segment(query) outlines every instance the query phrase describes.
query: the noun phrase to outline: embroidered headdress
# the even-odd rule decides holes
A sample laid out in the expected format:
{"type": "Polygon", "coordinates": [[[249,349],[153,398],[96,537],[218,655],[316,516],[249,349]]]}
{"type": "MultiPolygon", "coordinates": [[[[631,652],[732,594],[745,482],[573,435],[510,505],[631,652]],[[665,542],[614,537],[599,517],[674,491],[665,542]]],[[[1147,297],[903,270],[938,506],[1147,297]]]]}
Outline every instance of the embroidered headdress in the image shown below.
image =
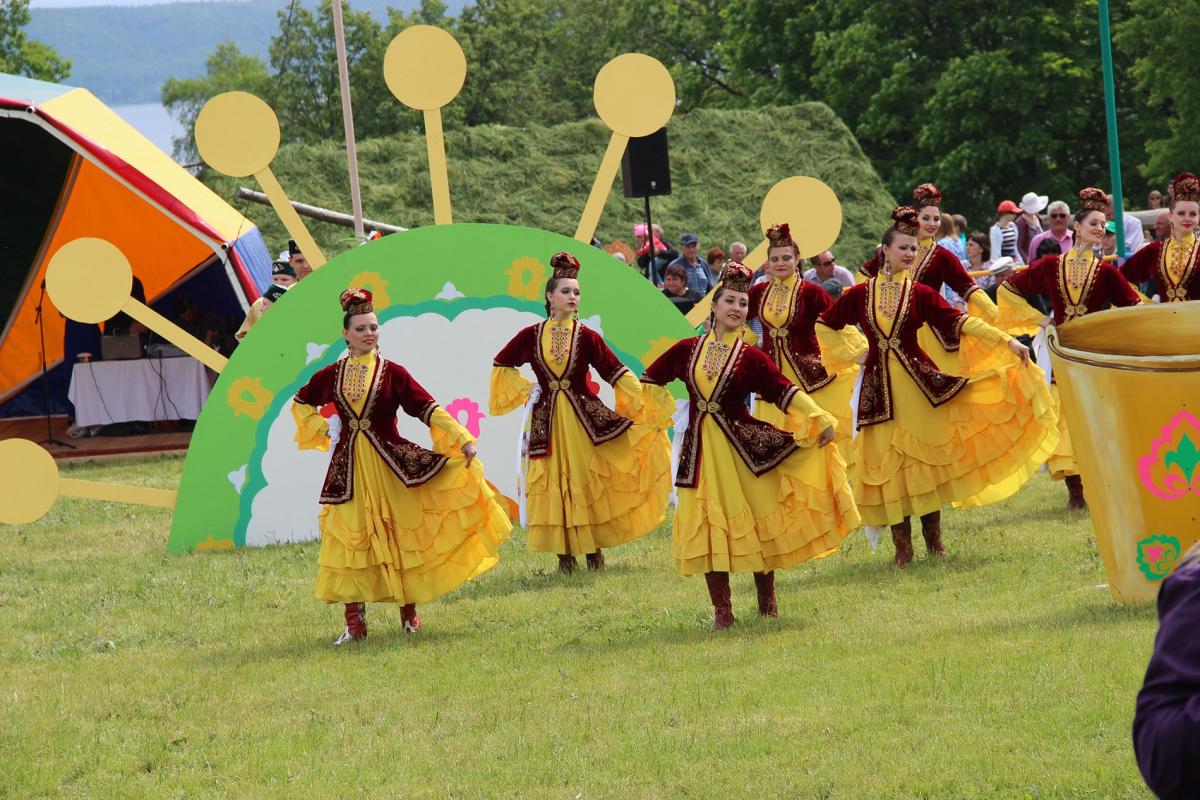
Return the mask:
{"type": "Polygon", "coordinates": [[[919,209],[928,206],[941,207],[942,201],[942,194],[936,185],[929,183],[923,183],[914,189],[912,195],[915,207],[919,209]]]}
{"type": "Polygon", "coordinates": [[[339,302],[344,312],[353,315],[370,313],[374,311],[372,302],[373,298],[371,291],[360,288],[350,288],[340,294],[339,302]]]}
{"type": "Polygon", "coordinates": [[[568,278],[577,279],[581,267],[579,262],[574,256],[567,252],[562,251],[553,255],[550,260],[551,267],[553,268],[553,278],[568,278]]]}
{"type": "Polygon", "coordinates": [[[1078,193],[1081,203],[1081,209],[1088,211],[1098,211],[1107,212],[1108,203],[1106,194],[1099,188],[1089,187],[1082,190],[1078,193]]]}
{"type": "Polygon", "coordinates": [[[894,221],[892,227],[900,233],[915,236],[918,234],[920,227],[918,210],[910,206],[899,206],[894,209],[891,216],[894,221]]]}
{"type": "Polygon", "coordinates": [[[790,233],[790,226],[786,223],[771,225],[766,232],[770,248],[790,246],[794,248],[798,251],[798,247],[790,233]]]}
{"type": "Polygon", "coordinates": [[[1200,202],[1200,181],[1194,173],[1186,172],[1175,177],[1171,183],[1173,201],[1183,201],[1200,202]]]}
{"type": "Polygon", "coordinates": [[[753,273],[748,267],[738,261],[730,260],[724,264],[720,279],[720,288],[748,294],[753,273]]]}

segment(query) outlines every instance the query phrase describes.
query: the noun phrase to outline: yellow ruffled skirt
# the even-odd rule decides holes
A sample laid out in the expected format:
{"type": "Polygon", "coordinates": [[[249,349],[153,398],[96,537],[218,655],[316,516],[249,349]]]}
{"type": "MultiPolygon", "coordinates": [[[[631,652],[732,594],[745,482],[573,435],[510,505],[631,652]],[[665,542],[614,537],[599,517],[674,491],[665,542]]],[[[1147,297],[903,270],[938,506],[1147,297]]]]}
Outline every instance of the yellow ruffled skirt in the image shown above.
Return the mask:
{"type": "Polygon", "coordinates": [[[354,494],[349,502],[323,506],[319,519],[322,538],[319,552],[316,597],[327,602],[367,602],[428,603],[497,564],[499,544],[508,538],[511,524],[483,477],[483,467],[477,458],[468,467],[464,458],[451,458],[436,476],[417,488],[407,488],[362,436],[355,441],[354,494]]]}
{"type": "Polygon", "coordinates": [[[680,575],[710,572],[758,572],[782,569],[836,552],[844,538],[860,521],[846,477],[846,464],[835,445],[801,448],[772,470],[756,478],[710,416],[701,423],[701,452],[697,487],[678,489],[678,506],[674,517],[672,551],[680,575]]]}
{"type": "MultiPolygon", "coordinates": [[[[836,421],[834,442],[845,460],[848,478],[853,478],[854,458],[852,445],[853,419],[854,413],[851,403],[858,371],[854,369],[839,375],[829,384],[808,395],[822,409],[834,417],[836,421]]],[[[798,422],[784,414],[776,405],[757,398],[752,415],[756,418],[766,422],[777,428],[793,433],[797,432],[798,422]]]]}
{"type": "Polygon", "coordinates": [[[560,395],[555,397],[552,419],[550,453],[544,458],[529,459],[526,480],[528,547],[529,551],[579,555],[619,545],[645,535],[663,522],[671,484],[669,442],[647,424],[636,423],[621,436],[597,446],[588,437],[568,400],[560,395]]]}
{"type": "Polygon", "coordinates": [[[1054,405],[1058,415],[1058,425],[1059,439],[1047,462],[1047,466],[1051,476],[1055,480],[1063,480],[1065,477],[1079,475],[1078,468],[1068,428],[1062,412],[1062,404],[1061,397],[1057,384],[1051,384],[1050,391],[1054,405]]]}
{"type": "MultiPolygon", "coordinates": [[[[893,355],[889,355],[894,419],[862,428],[855,440],[856,472],[854,494],[865,525],[882,526],[901,522],[904,517],[934,512],[947,503],[969,506],[997,502],[1014,494],[1049,457],[1058,441],[1058,417],[1041,371],[1009,357],[1004,364],[972,376],[969,383],[953,400],[935,408],[893,355]]],[[[999,357],[976,352],[965,336],[966,363],[994,362],[999,357]]]]}

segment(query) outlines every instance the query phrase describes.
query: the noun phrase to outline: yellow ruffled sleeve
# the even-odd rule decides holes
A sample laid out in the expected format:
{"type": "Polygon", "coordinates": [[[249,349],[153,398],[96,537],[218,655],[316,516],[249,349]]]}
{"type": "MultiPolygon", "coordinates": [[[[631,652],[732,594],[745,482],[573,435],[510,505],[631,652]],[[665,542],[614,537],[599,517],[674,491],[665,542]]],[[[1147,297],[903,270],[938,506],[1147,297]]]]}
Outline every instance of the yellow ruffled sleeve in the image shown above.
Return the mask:
{"type": "Polygon", "coordinates": [[[637,420],[641,414],[644,404],[642,385],[631,372],[625,372],[614,385],[614,389],[616,397],[616,412],[629,419],[637,420]]]}
{"type": "Polygon", "coordinates": [[[466,444],[472,444],[476,441],[464,427],[440,406],[434,410],[430,418],[429,425],[433,450],[441,455],[454,456],[462,456],[462,447],[466,444]]]}
{"type": "Polygon", "coordinates": [[[523,406],[527,402],[534,384],[523,376],[516,367],[493,367],[491,379],[489,401],[489,413],[493,416],[503,415],[523,406]]]}
{"type": "Polygon", "coordinates": [[[800,391],[793,394],[786,412],[789,427],[794,428],[794,439],[799,446],[808,447],[816,445],[820,434],[828,428],[836,428],[836,418],[822,409],[806,393],[800,391]]]}
{"type": "Polygon", "coordinates": [[[857,365],[857,360],[868,347],[868,343],[865,337],[857,328],[848,325],[840,330],[835,330],[819,322],[814,326],[821,353],[821,360],[827,371],[837,374],[843,373],[857,365]]]}
{"type": "Polygon", "coordinates": [[[1013,335],[1036,335],[1040,327],[1039,323],[1045,319],[1046,315],[1029,304],[1024,297],[1003,282],[997,290],[997,306],[996,327],[1013,335]]]}
{"type": "Polygon", "coordinates": [[[328,451],[330,446],[329,429],[328,423],[315,407],[292,401],[292,414],[297,426],[295,441],[300,450],[313,450],[328,451]]]}
{"type": "Polygon", "coordinates": [[[671,427],[676,408],[675,400],[666,388],[658,385],[641,383],[643,404],[638,421],[646,424],[659,431],[664,431],[671,427]]]}
{"type": "Polygon", "coordinates": [[[998,308],[986,292],[981,289],[971,293],[967,303],[967,313],[992,325],[996,324],[998,317],[998,308]]]}
{"type": "Polygon", "coordinates": [[[968,316],[965,321],[962,329],[963,333],[986,344],[995,346],[1006,345],[1014,337],[976,317],[968,316]]]}

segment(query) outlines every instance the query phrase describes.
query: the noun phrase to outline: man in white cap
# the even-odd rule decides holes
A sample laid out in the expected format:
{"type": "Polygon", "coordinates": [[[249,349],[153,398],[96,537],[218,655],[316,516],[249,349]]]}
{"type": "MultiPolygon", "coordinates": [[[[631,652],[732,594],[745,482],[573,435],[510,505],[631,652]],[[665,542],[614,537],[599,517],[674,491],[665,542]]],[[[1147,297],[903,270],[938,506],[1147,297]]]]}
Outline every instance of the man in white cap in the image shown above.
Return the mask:
{"type": "Polygon", "coordinates": [[[1023,255],[1029,252],[1029,247],[1032,239],[1043,231],[1041,220],[1039,215],[1046,207],[1048,203],[1048,196],[1028,192],[1022,198],[1019,204],[1021,213],[1015,221],[1017,229],[1017,252],[1023,255]]]}

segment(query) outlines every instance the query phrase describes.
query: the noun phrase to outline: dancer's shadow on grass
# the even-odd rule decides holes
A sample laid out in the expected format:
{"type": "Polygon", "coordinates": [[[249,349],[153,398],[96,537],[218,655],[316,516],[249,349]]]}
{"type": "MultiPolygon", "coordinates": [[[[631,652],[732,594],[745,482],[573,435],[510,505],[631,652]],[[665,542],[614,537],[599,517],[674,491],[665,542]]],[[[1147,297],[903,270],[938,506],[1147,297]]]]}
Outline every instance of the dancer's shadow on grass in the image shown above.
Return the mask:
{"type": "Polygon", "coordinates": [[[918,551],[913,560],[902,570],[893,564],[894,552],[890,546],[882,545],[873,553],[865,542],[855,546],[855,551],[844,554],[837,554],[813,563],[807,571],[793,575],[785,574],[781,582],[785,587],[789,585],[799,589],[833,589],[851,587],[861,588],[888,585],[896,581],[949,576],[959,576],[986,570],[999,558],[990,551],[977,548],[967,548],[938,558],[918,551]]]}
{"type": "Polygon", "coordinates": [[[559,574],[555,562],[541,563],[529,561],[513,564],[503,564],[503,572],[481,575],[438,601],[452,606],[455,602],[505,598],[543,592],[569,591],[602,586],[606,582],[620,581],[628,579],[640,580],[664,572],[660,564],[642,561],[609,562],[603,570],[596,572],[588,571],[582,557],[573,575],[559,574]]]}
{"type": "Polygon", "coordinates": [[[1076,629],[1082,627],[1107,627],[1125,625],[1131,622],[1153,622],[1157,615],[1154,604],[1134,605],[1122,605],[1109,601],[1107,591],[1097,588],[1097,594],[1103,592],[1103,598],[1098,604],[1093,598],[1069,608],[1056,608],[1042,612],[1035,612],[1012,618],[1000,619],[978,626],[978,633],[1008,634],[1020,631],[1050,632],[1061,629],[1076,629]]]}

